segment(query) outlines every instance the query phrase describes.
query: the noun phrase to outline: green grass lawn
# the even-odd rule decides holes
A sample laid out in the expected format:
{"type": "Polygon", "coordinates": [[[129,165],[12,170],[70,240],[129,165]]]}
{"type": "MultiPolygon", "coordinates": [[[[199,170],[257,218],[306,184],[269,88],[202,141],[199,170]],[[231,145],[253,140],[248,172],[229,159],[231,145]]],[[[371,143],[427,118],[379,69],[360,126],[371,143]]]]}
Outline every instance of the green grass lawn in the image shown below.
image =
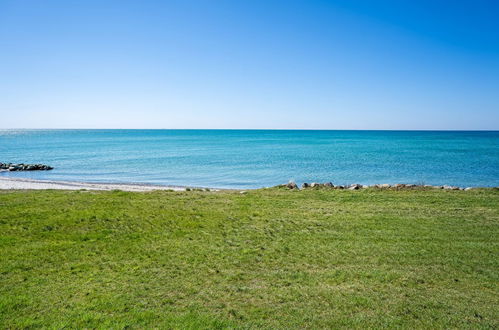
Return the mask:
{"type": "Polygon", "coordinates": [[[241,194],[237,192],[152,192],[148,193],[68,191],[0,191],[0,328],[51,327],[130,328],[308,328],[359,327],[446,328],[460,327],[499,328],[499,191],[494,189],[466,191],[421,190],[394,191],[369,189],[358,191],[265,189],[241,194]]]}

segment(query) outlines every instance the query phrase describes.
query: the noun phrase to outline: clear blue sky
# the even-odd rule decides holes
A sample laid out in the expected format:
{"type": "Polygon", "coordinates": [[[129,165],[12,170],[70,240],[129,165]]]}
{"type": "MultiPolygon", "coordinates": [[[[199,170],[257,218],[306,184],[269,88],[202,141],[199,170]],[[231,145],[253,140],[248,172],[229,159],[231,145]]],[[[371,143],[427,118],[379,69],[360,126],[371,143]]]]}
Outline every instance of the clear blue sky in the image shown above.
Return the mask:
{"type": "Polygon", "coordinates": [[[324,129],[499,129],[499,1],[380,0],[376,1],[271,1],[204,0],[194,1],[102,1],[0,0],[0,128],[299,128],[324,129]]]}

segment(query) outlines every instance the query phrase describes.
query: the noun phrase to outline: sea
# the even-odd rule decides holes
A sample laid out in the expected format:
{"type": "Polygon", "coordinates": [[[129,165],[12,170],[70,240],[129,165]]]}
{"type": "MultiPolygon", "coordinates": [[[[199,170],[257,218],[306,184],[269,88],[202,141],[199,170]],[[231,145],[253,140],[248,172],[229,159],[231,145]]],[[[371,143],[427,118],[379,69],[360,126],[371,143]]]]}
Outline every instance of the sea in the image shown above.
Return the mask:
{"type": "Polygon", "coordinates": [[[299,184],[306,182],[331,182],[335,184],[359,184],[398,183],[442,185],[453,185],[463,187],[486,187],[499,186],[499,131],[370,131],[348,130],[123,130],[0,130],[0,163],[42,163],[55,167],[50,171],[14,172],[0,172],[2,177],[106,183],[136,183],[201,187],[248,189],[272,186],[293,181],[299,184]]]}

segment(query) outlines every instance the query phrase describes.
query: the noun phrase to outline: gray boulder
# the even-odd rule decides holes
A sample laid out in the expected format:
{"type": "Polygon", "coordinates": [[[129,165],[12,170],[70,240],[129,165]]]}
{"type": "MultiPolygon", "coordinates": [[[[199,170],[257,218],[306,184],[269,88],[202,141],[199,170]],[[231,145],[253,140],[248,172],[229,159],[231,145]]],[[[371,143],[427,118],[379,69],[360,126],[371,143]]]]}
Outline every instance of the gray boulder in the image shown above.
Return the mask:
{"type": "Polygon", "coordinates": [[[350,185],[348,189],[351,190],[358,190],[362,188],[362,185],[358,184],[354,184],[350,185]]]}

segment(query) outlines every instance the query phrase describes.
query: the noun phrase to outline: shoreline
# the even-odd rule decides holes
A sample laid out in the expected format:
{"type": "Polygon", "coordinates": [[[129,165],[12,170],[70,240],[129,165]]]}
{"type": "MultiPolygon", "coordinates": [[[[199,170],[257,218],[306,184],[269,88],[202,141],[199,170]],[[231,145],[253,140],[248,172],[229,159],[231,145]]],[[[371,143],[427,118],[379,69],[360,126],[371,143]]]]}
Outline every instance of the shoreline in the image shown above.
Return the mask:
{"type": "MultiPolygon", "coordinates": [[[[135,183],[131,182],[127,183],[96,182],[45,180],[6,177],[0,176],[0,190],[46,190],[50,189],[59,190],[84,190],[107,191],[116,190],[134,192],[147,192],[160,190],[183,191],[197,190],[216,191],[240,191],[243,193],[248,190],[256,190],[259,188],[249,189],[238,189],[212,188],[188,186],[181,186],[141,183],[135,183]]],[[[275,188],[280,187],[292,190],[297,190],[321,188],[355,190],[370,188],[391,189],[409,189],[418,188],[452,190],[462,190],[494,188],[495,187],[469,187],[465,188],[456,186],[450,186],[446,185],[442,186],[425,185],[405,184],[385,184],[365,185],[357,184],[336,186],[331,183],[305,183],[300,187],[291,181],[290,183],[273,186],[275,188]]],[[[261,187],[264,189],[273,187],[261,187]]]]}
{"type": "MultiPolygon", "coordinates": [[[[193,187],[160,185],[136,183],[95,183],[89,182],[67,181],[44,180],[40,180],[20,178],[0,177],[0,190],[43,190],[47,189],[66,190],[96,190],[105,191],[118,190],[136,192],[143,192],[161,190],[185,191],[188,189],[197,189],[193,187]]],[[[216,191],[220,189],[210,189],[212,191],[216,191]]]]}

